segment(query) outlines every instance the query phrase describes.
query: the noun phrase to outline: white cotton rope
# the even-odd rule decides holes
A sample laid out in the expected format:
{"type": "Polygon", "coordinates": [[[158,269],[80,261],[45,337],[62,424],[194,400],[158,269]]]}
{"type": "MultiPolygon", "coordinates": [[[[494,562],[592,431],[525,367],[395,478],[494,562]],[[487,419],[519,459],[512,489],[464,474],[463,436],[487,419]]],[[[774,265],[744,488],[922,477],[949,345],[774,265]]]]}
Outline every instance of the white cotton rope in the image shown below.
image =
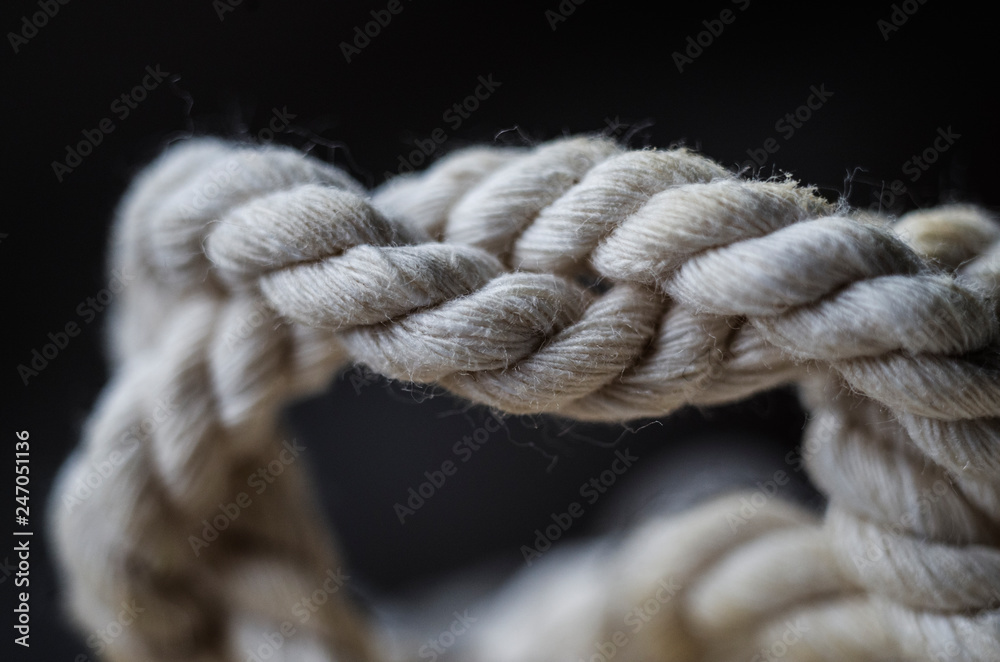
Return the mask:
{"type": "Polygon", "coordinates": [[[449,659],[473,662],[824,660],[1000,660],[1000,225],[980,208],[953,206],[909,213],[896,221],[830,204],[795,181],[749,181],[686,149],[629,151],[602,137],[575,137],[524,149],[472,148],[445,157],[424,173],[398,177],[370,194],[340,170],[292,150],[197,139],[172,147],[137,177],[119,209],[110,266],[131,276],[110,325],[113,374],[56,486],[50,512],[70,612],[84,634],[104,631],[126,603],[143,609],[116,637],[96,640],[104,659],[227,662],[258,659],[298,661],[418,659],[417,651],[387,644],[386,630],[329,587],[341,563],[296,462],[212,541],[197,542],[206,524],[245,489],[247,476],[292,448],[280,435],[278,416],[289,399],[323,389],[337,370],[355,361],[393,379],[437,384],[468,400],[514,414],[543,413],[580,420],[617,422],[664,415],[684,406],[731,402],[782,383],[797,383],[810,416],[800,453],[813,481],[830,500],[822,521],[793,505],[751,492],[721,497],[676,517],[655,516],[611,544],[556,550],[526,570],[480,613],[478,624],[449,650],[449,659]],[[330,599],[305,621],[295,606],[325,584],[330,599]],[[95,489],[86,482],[95,467],[111,467],[95,489]]]}

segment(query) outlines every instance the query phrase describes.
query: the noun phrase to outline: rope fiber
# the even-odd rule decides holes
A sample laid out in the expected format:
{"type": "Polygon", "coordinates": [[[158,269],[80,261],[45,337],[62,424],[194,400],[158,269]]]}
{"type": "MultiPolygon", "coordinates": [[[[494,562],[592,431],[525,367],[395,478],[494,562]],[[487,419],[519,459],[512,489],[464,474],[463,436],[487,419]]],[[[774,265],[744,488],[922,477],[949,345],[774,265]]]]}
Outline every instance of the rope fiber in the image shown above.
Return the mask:
{"type": "Polygon", "coordinates": [[[796,182],[747,180],[686,149],[630,151],[607,139],[583,135],[522,149],[475,147],[447,155],[423,173],[400,176],[369,193],[339,169],[287,148],[195,139],[172,147],[137,176],[118,210],[109,267],[131,275],[110,324],[112,376],[55,488],[50,514],[70,612],[83,632],[95,632],[115,620],[124,603],[142,607],[132,623],[100,649],[107,660],[243,662],[268,649],[268,660],[409,660],[417,656],[338,591],[305,622],[294,608],[340,568],[336,546],[295,463],[210,541],[204,533],[246,487],[246,477],[290,449],[278,425],[281,409],[292,399],[324,388],[335,373],[353,361],[393,379],[439,385],[460,397],[512,414],[543,413],[579,420],[615,422],[662,416],[685,406],[732,402],[783,383],[796,383],[810,414],[802,451],[810,478],[830,500],[822,520],[791,504],[770,498],[746,517],[746,493],[721,497],[678,516],[654,516],[611,546],[555,551],[513,580],[448,658],[479,662],[795,660],[1000,660],[1000,225],[981,208],[948,205],[891,219],[834,205],[796,182]],[[653,599],[656,614],[632,628],[628,614],[653,599]],[[88,475],[104,462],[113,468],[98,488],[88,488],[88,475]]]}

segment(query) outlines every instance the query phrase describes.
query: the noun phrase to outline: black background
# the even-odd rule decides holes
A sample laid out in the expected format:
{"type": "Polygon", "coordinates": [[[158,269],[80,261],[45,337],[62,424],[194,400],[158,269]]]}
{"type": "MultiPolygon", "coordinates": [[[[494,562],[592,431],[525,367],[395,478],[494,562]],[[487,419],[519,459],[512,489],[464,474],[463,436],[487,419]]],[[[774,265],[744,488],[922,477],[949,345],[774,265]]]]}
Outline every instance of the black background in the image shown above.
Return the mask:
{"type": "MultiPolygon", "coordinates": [[[[205,133],[249,140],[261,136],[275,108],[296,115],[289,129],[274,138],[345,168],[366,185],[375,185],[437,127],[448,134],[440,153],[473,143],[530,144],[567,134],[602,131],[617,121],[625,127],[616,134],[634,147],[686,144],[735,169],[772,136],[781,147],[759,171],[766,176],[788,172],[830,197],[877,209],[882,186],[901,179],[908,191],[896,200],[883,199],[892,214],[956,199],[997,208],[996,40],[993,20],[970,2],[901,3],[915,12],[886,38],[878,25],[895,11],[891,3],[867,3],[863,10],[842,9],[839,4],[731,2],[642,5],[588,0],[552,27],[545,11],[558,11],[560,2],[440,4],[410,2],[348,63],[339,47],[388,3],[243,2],[220,14],[220,2],[88,3],[72,0],[14,52],[9,34],[2,45],[4,209],[0,226],[5,295],[2,430],[10,456],[0,462],[4,485],[11,484],[15,430],[31,432],[34,548],[31,579],[32,648],[15,648],[14,659],[83,660],[95,657],[59,616],[57,584],[45,548],[43,507],[54,472],[72,446],[108,375],[102,355],[102,314],[25,386],[16,369],[48,342],[46,335],[80,319],[77,306],[106,286],[105,245],[114,205],[135,172],[170,141],[205,133]],[[106,117],[116,128],[60,183],[51,166],[106,117]],[[122,120],[110,106],[156,65],[171,75],[122,120]],[[501,85],[454,131],[441,115],[490,75],[501,85]],[[729,7],[736,19],[679,73],[673,57],[729,7]],[[774,123],[804,103],[812,86],[824,86],[833,96],[786,140],[774,123]],[[903,170],[905,161],[931,147],[940,127],[962,136],[914,182],[903,170]]],[[[498,578],[521,563],[520,547],[578,496],[579,484],[610,466],[615,442],[642,459],[569,533],[571,537],[620,526],[658,491],[675,494],[667,507],[679,507],[727,482],[751,484],[787,467],[782,458],[799,437],[804,419],[791,390],[777,391],[731,407],[680,412],[666,421],[629,427],[576,425],[545,418],[512,419],[402,526],[392,507],[452,455],[452,445],[484,422],[487,415],[425,388],[403,388],[355,371],[335,379],[329,391],[290,410],[289,427],[308,448],[306,456],[361,592],[371,599],[416,587],[453,570],[493,559],[498,578]]],[[[36,1],[5,2],[0,23],[5,34],[23,31],[22,18],[40,11],[36,1]]],[[[5,606],[0,622],[8,646],[14,578],[0,569],[5,606]]],[[[794,481],[785,494],[821,506],[821,500],[794,481]]],[[[0,542],[0,560],[12,560],[12,542],[0,542]]]]}

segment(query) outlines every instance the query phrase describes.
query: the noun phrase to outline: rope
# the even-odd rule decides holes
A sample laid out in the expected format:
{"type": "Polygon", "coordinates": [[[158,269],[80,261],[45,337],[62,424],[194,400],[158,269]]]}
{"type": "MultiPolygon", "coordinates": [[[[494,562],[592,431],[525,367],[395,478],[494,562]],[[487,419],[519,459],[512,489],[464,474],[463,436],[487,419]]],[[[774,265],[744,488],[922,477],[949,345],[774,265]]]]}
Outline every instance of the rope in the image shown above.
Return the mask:
{"type": "Polygon", "coordinates": [[[305,621],[296,608],[341,567],[297,463],[259,495],[246,486],[256,470],[293,453],[276,421],[290,398],[323,389],[334,372],[353,360],[394,379],[440,385],[463,398],[511,413],[547,413],[580,420],[619,421],[666,414],[684,406],[731,402],[782,383],[797,383],[811,415],[801,453],[810,477],[830,499],[822,522],[779,500],[747,494],[724,497],[678,517],[651,520],[609,549],[590,549],[536,565],[490,606],[489,616],[451,651],[461,659],[510,662],[599,659],[642,660],[1000,660],[1000,324],[995,294],[1000,283],[1000,227],[979,208],[956,206],[909,213],[896,222],[831,204],[796,182],[744,180],[687,149],[627,151],[609,140],[579,136],[525,149],[472,148],[444,158],[424,173],[398,177],[369,195],[341,171],[288,149],[198,139],[172,148],[139,175],[119,208],[111,265],[135,277],[122,295],[111,329],[114,374],[55,490],[52,517],[71,612],[85,632],[102,631],[127,602],[144,609],[115,639],[99,641],[108,660],[244,660],[267,649],[271,660],[367,660],[415,658],[389,649],[379,626],[366,623],[339,589],[305,621]],[[659,607],[635,629],[628,614],[653,600],[659,607]],[[112,470],[93,488],[93,472],[106,463],[112,470]]]}

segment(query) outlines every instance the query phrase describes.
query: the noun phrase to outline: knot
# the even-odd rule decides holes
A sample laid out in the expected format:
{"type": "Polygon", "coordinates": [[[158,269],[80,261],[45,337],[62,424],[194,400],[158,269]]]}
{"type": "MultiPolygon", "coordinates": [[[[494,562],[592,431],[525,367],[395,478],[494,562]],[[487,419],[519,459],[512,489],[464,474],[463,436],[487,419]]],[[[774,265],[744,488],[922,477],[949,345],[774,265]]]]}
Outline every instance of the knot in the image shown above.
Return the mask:
{"type": "MultiPolygon", "coordinates": [[[[584,421],[621,421],[666,414],[683,406],[727,403],[781,383],[796,382],[812,414],[799,460],[830,500],[824,522],[770,497],[744,519],[739,496],[719,499],[682,517],[648,522],[606,557],[592,552],[531,584],[470,645],[487,641],[488,659],[530,661],[590,655],[590,642],[653,594],[660,613],[633,641],[637,658],[748,659],[785,634],[789,621],[801,630],[794,656],[819,658],[834,650],[853,659],[918,658],[951,642],[966,647],[969,659],[996,659],[1000,558],[1000,353],[997,291],[1000,286],[1000,227],[980,209],[954,206],[908,214],[894,223],[829,203],[796,182],[743,180],[687,149],[628,151],[604,138],[578,136],[526,149],[473,148],[443,158],[426,172],[393,179],[369,196],[343,172],[287,148],[241,146],[204,138],[172,148],[138,177],[121,205],[115,232],[115,267],[136,275],[115,319],[115,374],[55,492],[79,494],[91,468],[116,453],[123,465],[95,495],[56,511],[57,535],[78,618],[92,626],[123,596],[134,596],[151,610],[115,651],[131,658],[163,659],[162,651],[183,651],[186,658],[230,659],[261,630],[281,623],[302,593],[336,566],[336,558],[307,501],[297,466],[232,525],[231,536],[209,546],[199,537],[255,470],[290,448],[278,435],[279,410],[292,396],[320,389],[340,366],[353,359],[395,379],[439,384],[457,395],[513,413],[549,412],[584,421]],[[571,611],[562,611],[565,596],[587,579],[593,582],[571,611]],[[680,581],[667,606],[658,596],[670,577],[680,581]]],[[[300,650],[370,660],[369,633],[339,596],[305,626],[300,650]]]]}

